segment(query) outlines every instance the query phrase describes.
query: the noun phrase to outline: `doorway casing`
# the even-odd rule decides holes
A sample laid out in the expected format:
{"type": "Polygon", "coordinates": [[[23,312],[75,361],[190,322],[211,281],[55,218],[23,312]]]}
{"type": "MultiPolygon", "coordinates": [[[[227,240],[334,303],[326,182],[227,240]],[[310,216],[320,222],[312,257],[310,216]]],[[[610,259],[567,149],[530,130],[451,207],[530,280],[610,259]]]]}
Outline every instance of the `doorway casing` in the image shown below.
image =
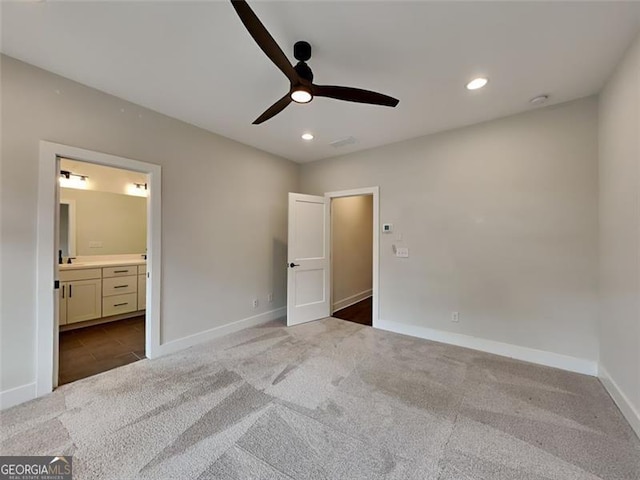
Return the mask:
{"type": "MultiPolygon", "coordinates": [[[[373,198],[373,217],[372,238],[373,242],[372,255],[373,255],[372,262],[373,267],[372,276],[372,325],[375,329],[379,321],[379,259],[380,255],[379,248],[380,241],[379,218],[379,186],[373,187],[366,187],[348,190],[329,192],[324,194],[327,199],[328,208],[330,212],[331,199],[343,197],[362,196],[371,195],[373,198]]],[[[330,260],[328,276],[332,279],[332,263],[330,260]]],[[[332,222],[328,221],[329,229],[332,222]]],[[[329,242],[329,248],[331,248],[331,242],[329,242]]],[[[333,291],[333,285],[330,290],[333,291]]],[[[331,305],[333,300],[330,300],[331,305]]]]}
{"type": "Polygon", "coordinates": [[[147,357],[154,358],[160,355],[160,306],[161,284],[161,166],[117,156],[45,141],[41,141],[39,159],[37,247],[36,269],[36,357],[35,361],[36,375],[36,398],[49,393],[54,389],[57,361],[57,333],[58,317],[57,292],[54,288],[57,270],[57,259],[55,253],[57,245],[56,229],[59,195],[58,181],[59,173],[59,158],[62,157],[147,174],[150,194],[147,198],[147,292],[145,338],[145,353],[147,357]]]}

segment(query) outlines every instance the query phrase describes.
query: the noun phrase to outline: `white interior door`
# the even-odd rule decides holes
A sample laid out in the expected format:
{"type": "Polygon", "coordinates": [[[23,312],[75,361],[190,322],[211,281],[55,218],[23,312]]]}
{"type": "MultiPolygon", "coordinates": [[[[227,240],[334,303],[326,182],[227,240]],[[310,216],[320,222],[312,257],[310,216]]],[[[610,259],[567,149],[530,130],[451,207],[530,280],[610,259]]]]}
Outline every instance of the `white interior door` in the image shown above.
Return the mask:
{"type": "Polygon", "coordinates": [[[328,233],[328,216],[327,201],[324,197],[289,193],[288,255],[287,323],[290,326],[327,317],[330,315],[328,233]]]}

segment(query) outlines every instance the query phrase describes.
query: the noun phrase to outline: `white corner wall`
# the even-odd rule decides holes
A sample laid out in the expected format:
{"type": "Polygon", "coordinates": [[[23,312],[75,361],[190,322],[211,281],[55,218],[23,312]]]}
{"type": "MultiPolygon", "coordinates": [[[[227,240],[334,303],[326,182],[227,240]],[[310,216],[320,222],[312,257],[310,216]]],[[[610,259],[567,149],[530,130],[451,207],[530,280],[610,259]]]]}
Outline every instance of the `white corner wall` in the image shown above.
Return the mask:
{"type": "Polygon", "coordinates": [[[630,48],[601,93],[599,105],[599,177],[600,317],[599,326],[600,346],[600,376],[604,384],[639,436],[640,434],[640,36],[630,48]]]}
{"type": "Polygon", "coordinates": [[[1,156],[1,259],[2,295],[0,309],[0,403],[4,406],[34,397],[36,251],[39,141],[45,140],[144,161],[163,166],[161,350],[169,352],[208,338],[284,314],[286,279],[287,192],[298,190],[299,167],[294,163],[189,125],[5,56],[1,56],[2,134],[1,156]],[[253,310],[251,302],[255,296],[261,300],[259,308],[253,310]],[[267,294],[274,293],[274,303],[267,303],[267,294]]]}
{"type": "Polygon", "coordinates": [[[598,355],[597,316],[597,99],[593,97],[502,119],[303,165],[301,171],[302,192],[314,194],[373,185],[380,185],[380,223],[394,223],[394,235],[381,235],[380,272],[380,318],[379,327],[595,375],[598,355]],[[392,251],[392,244],[409,247],[410,258],[396,258],[392,251]],[[460,323],[451,323],[451,313],[459,312],[460,323]]]}

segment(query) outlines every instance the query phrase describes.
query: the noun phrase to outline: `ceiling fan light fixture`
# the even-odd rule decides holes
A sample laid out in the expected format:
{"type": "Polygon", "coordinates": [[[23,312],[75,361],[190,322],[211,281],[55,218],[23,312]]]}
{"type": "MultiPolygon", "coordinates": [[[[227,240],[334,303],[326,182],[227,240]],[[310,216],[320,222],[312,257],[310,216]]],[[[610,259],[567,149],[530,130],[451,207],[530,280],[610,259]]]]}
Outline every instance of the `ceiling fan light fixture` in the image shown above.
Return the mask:
{"type": "Polygon", "coordinates": [[[253,122],[254,125],[259,125],[279,114],[293,102],[302,104],[311,102],[315,96],[365,104],[395,107],[399,103],[398,99],[376,92],[357,88],[331,85],[317,85],[313,83],[313,72],[306,62],[311,58],[311,45],[305,41],[298,41],[294,46],[294,56],[298,62],[294,67],[282,50],[245,0],[231,0],[232,5],[248,32],[260,48],[277,68],[287,77],[290,87],[288,93],[278,100],[253,122]]]}
{"type": "Polygon", "coordinates": [[[298,87],[291,92],[290,96],[293,101],[297,103],[309,103],[313,98],[313,97],[310,91],[302,87],[298,87]]]}
{"type": "Polygon", "coordinates": [[[469,90],[476,90],[482,88],[487,85],[488,81],[488,79],[484,77],[479,77],[472,80],[468,83],[467,82],[466,88],[469,90]]]}

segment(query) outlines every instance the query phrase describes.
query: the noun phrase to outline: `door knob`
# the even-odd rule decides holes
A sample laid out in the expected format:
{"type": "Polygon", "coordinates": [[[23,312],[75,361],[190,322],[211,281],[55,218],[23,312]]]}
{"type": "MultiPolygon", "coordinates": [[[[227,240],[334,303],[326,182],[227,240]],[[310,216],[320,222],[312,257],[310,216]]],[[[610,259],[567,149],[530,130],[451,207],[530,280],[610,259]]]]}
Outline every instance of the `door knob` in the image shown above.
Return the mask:
{"type": "Polygon", "coordinates": [[[291,262],[289,265],[290,268],[293,268],[301,265],[298,264],[294,264],[296,263],[291,262]]]}

